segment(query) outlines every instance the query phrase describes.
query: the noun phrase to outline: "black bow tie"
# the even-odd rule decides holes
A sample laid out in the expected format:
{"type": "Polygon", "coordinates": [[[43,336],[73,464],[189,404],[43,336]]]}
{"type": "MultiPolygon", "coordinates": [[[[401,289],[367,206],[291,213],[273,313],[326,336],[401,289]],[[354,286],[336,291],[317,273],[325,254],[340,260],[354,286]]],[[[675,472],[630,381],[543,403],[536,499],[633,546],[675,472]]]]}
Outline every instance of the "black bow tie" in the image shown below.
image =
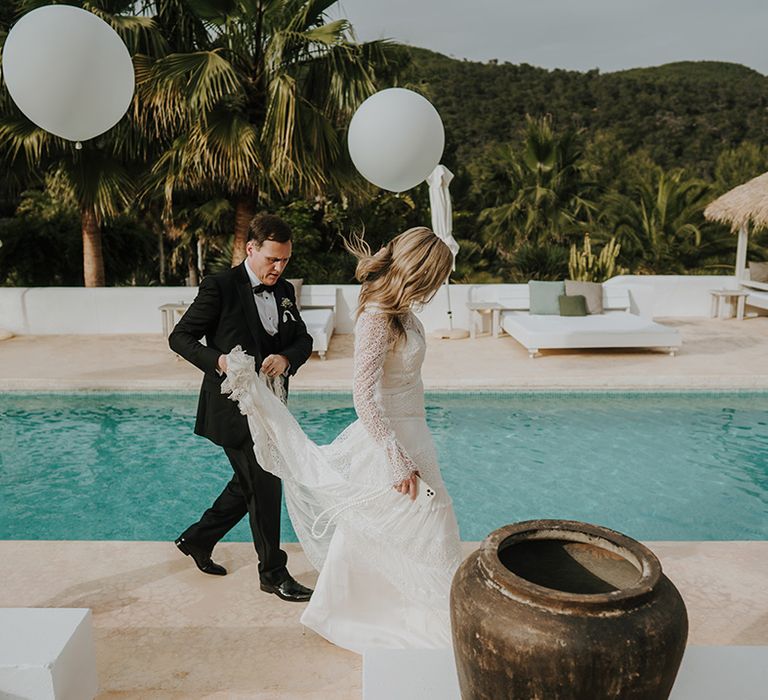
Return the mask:
{"type": "Polygon", "coordinates": [[[274,289],[276,285],[271,285],[259,284],[252,287],[253,293],[255,294],[259,294],[266,291],[270,293],[274,293],[274,289]]]}

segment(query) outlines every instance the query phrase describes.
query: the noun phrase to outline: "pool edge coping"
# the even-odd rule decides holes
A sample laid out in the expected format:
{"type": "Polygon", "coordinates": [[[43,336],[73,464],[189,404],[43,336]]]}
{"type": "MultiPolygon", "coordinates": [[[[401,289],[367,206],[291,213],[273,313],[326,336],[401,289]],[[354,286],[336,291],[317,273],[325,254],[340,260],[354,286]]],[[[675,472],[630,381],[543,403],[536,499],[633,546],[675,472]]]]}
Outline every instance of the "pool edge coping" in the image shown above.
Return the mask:
{"type": "MultiPolygon", "coordinates": [[[[488,386],[438,385],[425,387],[426,397],[443,395],[450,396],[537,396],[570,394],[587,396],[594,395],[614,396],[637,395],[679,395],[706,396],[729,395],[759,396],[768,395],[768,385],[744,385],[718,384],[704,385],[678,384],[670,385],[638,384],[614,385],[553,384],[549,385],[526,385],[488,386]]],[[[89,384],[77,383],[55,386],[45,383],[23,384],[8,386],[0,382],[0,396],[59,395],[91,395],[128,394],[138,396],[182,396],[198,395],[199,385],[179,385],[132,383],[95,383],[89,384]]],[[[290,396],[351,396],[352,386],[321,386],[295,387],[291,389],[290,396]]]]}
{"type": "MultiPolygon", "coordinates": [[[[518,378],[498,381],[490,378],[424,379],[426,393],[462,392],[471,393],[555,392],[581,391],[586,392],[687,392],[706,391],[733,392],[750,391],[755,392],[768,391],[768,374],[748,374],[728,375],[714,374],[708,375],[649,375],[630,379],[625,375],[605,375],[601,376],[577,375],[565,379],[561,376],[549,378],[518,378]]],[[[77,391],[87,392],[178,393],[199,392],[201,384],[199,376],[193,379],[123,378],[94,378],[28,377],[10,378],[0,378],[0,392],[9,393],[22,392],[61,393],[77,391]]],[[[350,378],[305,381],[296,377],[291,384],[291,393],[352,393],[352,382],[350,378]]]]}

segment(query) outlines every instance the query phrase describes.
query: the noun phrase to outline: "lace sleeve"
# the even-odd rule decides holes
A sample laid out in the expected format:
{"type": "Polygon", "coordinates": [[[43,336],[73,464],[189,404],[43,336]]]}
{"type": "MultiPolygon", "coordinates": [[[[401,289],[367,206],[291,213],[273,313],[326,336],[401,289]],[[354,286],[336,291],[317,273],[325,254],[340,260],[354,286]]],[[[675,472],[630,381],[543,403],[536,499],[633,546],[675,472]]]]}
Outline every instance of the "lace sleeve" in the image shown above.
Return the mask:
{"type": "Polygon", "coordinates": [[[353,394],[355,409],[359,419],[375,442],[385,447],[389,464],[392,470],[392,483],[398,483],[412,474],[417,468],[399,442],[384,412],[379,392],[385,358],[389,347],[389,337],[386,316],[382,314],[364,312],[359,316],[355,331],[353,394]]]}

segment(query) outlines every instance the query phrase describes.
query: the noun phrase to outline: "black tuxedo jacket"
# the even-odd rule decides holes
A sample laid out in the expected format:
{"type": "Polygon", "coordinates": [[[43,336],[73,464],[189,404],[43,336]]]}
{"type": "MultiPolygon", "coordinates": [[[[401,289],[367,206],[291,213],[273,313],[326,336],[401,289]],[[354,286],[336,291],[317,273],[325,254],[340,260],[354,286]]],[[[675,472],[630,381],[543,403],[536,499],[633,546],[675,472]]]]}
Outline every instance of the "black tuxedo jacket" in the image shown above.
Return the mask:
{"type": "MultiPolygon", "coordinates": [[[[255,358],[256,368],[260,367],[265,356],[275,353],[285,355],[290,363],[289,374],[293,375],[308,359],[312,350],[312,340],[298,311],[293,286],[284,279],[278,279],[274,291],[279,317],[277,336],[270,337],[263,328],[257,310],[249,277],[243,264],[221,273],[205,277],[200,285],[197,297],[169,336],[169,345],[178,354],[204,372],[196,419],[195,432],[224,447],[242,447],[250,438],[246,417],[241,414],[236,403],[221,393],[220,386],[224,378],[217,373],[219,355],[229,353],[237,344],[255,358]],[[199,342],[205,336],[206,344],[199,342]]],[[[284,378],[287,392],[288,379],[284,378]]]]}

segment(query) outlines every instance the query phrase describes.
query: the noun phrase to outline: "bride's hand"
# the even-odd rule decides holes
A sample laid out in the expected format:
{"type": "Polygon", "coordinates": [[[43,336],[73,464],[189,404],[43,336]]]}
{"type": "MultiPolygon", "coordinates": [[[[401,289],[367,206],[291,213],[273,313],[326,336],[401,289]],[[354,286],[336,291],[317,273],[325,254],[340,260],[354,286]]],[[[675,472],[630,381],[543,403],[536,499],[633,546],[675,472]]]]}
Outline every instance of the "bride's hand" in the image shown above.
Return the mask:
{"type": "Polygon", "coordinates": [[[416,471],[411,474],[411,476],[394,485],[395,490],[404,495],[409,495],[412,502],[416,499],[418,492],[418,482],[417,478],[420,472],[416,471]]]}

